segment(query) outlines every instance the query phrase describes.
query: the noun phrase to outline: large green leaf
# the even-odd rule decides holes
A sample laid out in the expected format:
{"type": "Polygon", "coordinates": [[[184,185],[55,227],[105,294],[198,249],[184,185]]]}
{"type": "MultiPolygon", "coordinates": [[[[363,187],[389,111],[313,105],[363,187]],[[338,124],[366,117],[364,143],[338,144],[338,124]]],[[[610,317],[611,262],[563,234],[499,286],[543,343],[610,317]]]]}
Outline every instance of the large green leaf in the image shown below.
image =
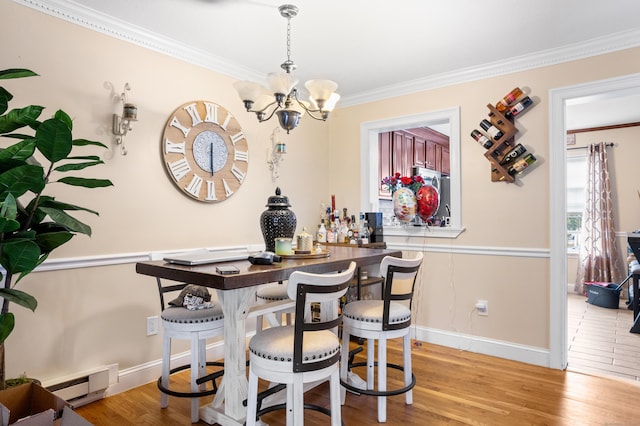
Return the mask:
{"type": "Polygon", "coordinates": [[[12,331],[15,325],[15,320],[14,315],[10,312],[4,314],[0,314],[0,344],[3,343],[12,331]]]}
{"type": "Polygon", "coordinates": [[[11,240],[2,242],[2,251],[0,257],[0,262],[5,268],[9,272],[13,274],[25,271],[33,270],[37,264],[41,252],[38,246],[35,242],[28,240],[11,240]]]}
{"type": "Polygon", "coordinates": [[[70,232],[66,231],[58,231],[60,232],[41,233],[43,232],[38,233],[36,237],[36,242],[39,246],[42,253],[48,253],[52,251],[56,248],[64,244],[73,238],[74,234],[70,232]]]}
{"type": "Polygon", "coordinates": [[[37,307],[37,301],[34,297],[27,293],[23,291],[14,289],[6,288],[0,288],[0,296],[12,302],[29,309],[34,312],[37,307]]]}
{"type": "Polygon", "coordinates": [[[9,192],[4,199],[1,206],[0,211],[0,217],[7,219],[16,219],[18,210],[18,205],[16,200],[14,196],[9,192]]]}
{"type": "Polygon", "coordinates": [[[27,126],[33,127],[37,121],[37,119],[44,108],[40,106],[31,105],[21,109],[14,109],[10,111],[5,115],[0,116],[0,134],[8,133],[20,128],[27,126]]]}
{"type": "Polygon", "coordinates": [[[101,164],[104,164],[104,162],[100,160],[98,161],[93,161],[89,162],[77,163],[65,164],[57,167],[53,170],[60,172],[79,170],[85,169],[85,168],[101,164]]]}
{"type": "Polygon", "coordinates": [[[71,132],[73,129],[73,123],[71,118],[67,113],[62,110],[57,110],[55,114],[54,113],[54,118],[63,122],[71,132]]]}
{"type": "Polygon", "coordinates": [[[17,198],[26,192],[31,191],[35,193],[42,191],[45,185],[43,170],[40,166],[28,165],[22,165],[0,173],[0,193],[9,192],[17,198]]]}
{"type": "Polygon", "coordinates": [[[85,234],[91,236],[91,228],[87,225],[71,216],[64,211],[56,208],[42,207],[40,209],[45,212],[55,222],[64,226],[70,230],[70,231],[85,234]]]}
{"type": "Polygon", "coordinates": [[[74,186],[79,186],[87,188],[92,188],[113,186],[113,184],[110,180],[106,179],[92,179],[73,177],[65,177],[56,181],[63,183],[74,186]]]}
{"type": "Polygon", "coordinates": [[[7,79],[20,78],[34,76],[38,76],[38,74],[30,70],[26,69],[19,69],[15,68],[17,69],[12,69],[0,70],[0,79],[7,79]]]}
{"type": "Polygon", "coordinates": [[[52,118],[44,121],[38,128],[36,132],[36,141],[38,150],[51,162],[54,163],[66,158],[72,150],[72,136],[71,131],[64,121],[56,118],[52,118]]]}
{"type": "Polygon", "coordinates": [[[9,101],[13,98],[13,95],[7,91],[7,90],[2,87],[0,87],[0,114],[4,114],[7,110],[9,101]]]}
{"type": "Polygon", "coordinates": [[[20,223],[14,219],[9,219],[4,217],[0,217],[0,233],[3,233],[14,232],[18,230],[20,226],[20,223]]]}
{"type": "Polygon", "coordinates": [[[100,214],[96,211],[83,207],[67,203],[56,201],[53,197],[45,196],[40,197],[39,207],[48,207],[55,208],[61,210],[80,210],[92,213],[96,215],[100,214]]]}
{"type": "Polygon", "coordinates": [[[31,157],[35,151],[36,145],[35,139],[28,139],[16,143],[0,151],[0,159],[10,159],[25,160],[31,157]]]}
{"type": "Polygon", "coordinates": [[[104,144],[100,142],[83,139],[77,139],[73,140],[73,145],[76,146],[83,146],[90,145],[102,147],[106,149],[107,148],[109,148],[104,144]]]}

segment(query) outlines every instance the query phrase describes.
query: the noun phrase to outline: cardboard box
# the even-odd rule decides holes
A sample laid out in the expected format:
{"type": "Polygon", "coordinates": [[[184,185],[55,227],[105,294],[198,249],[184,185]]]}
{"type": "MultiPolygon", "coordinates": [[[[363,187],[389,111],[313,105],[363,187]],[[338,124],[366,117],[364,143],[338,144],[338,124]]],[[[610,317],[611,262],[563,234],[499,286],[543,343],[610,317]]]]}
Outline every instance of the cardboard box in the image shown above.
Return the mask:
{"type": "MultiPolygon", "coordinates": [[[[18,424],[20,426],[46,426],[50,425],[71,426],[85,426],[91,424],[72,411],[70,405],[65,401],[39,385],[35,383],[28,383],[0,391],[0,404],[4,405],[10,412],[8,425],[12,425],[22,419],[18,424]]],[[[0,425],[3,424],[0,420],[0,425]]]]}

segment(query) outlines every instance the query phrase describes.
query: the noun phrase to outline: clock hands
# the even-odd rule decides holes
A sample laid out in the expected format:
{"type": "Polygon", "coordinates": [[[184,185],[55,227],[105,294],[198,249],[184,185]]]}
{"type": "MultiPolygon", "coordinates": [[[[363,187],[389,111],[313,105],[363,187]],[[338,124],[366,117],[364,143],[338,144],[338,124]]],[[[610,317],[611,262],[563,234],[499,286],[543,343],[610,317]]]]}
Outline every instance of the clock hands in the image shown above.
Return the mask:
{"type": "Polygon", "coordinates": [[[211,142],[210,147],[210,160],[211,176],[215,175],[214,174],[214,151],[213,142],[211,142]]]}

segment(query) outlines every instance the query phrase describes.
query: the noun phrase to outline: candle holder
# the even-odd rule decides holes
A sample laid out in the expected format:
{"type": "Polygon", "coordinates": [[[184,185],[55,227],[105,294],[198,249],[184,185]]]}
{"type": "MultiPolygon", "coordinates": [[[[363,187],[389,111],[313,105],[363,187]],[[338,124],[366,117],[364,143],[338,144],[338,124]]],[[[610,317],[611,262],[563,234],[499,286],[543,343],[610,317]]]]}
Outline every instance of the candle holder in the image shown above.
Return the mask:
{"type": "Polygon", "coordinates": [[[115,112],[112,117],[112,132],[116,137],[116,142],[120,147],[120,151],[122,155],[127,155],[127,150],[124,144],[124,137],[131,129],[132,131],[131,123],[137,121],[137,105],[128,102],[126,92],[130,91],[129,83],[126,83],[123,91],[120,96],[120,100],[123,104],[122,116],[118,116],[115,112]]]}

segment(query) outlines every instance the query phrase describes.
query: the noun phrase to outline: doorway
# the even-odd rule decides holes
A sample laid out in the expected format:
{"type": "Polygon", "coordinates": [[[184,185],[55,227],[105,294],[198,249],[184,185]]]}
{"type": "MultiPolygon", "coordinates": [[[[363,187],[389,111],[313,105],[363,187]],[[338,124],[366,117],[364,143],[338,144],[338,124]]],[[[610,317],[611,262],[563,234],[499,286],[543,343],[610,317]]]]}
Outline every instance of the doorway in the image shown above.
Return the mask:
{"type": "Polygon", "coordinates": [[[610,79],[597,81],[556,89],[550,90],[550,156],[549,160],[550,168],[550,319],[550,367],[555,368],[566,369],[568,364],[568,307],[567,278],[566,205],[566,151],[567,107],[573,102],[596,102],[603,99],[619,98],[620,99],[631,96],[640,96],[640,73],[610,79]]]}

